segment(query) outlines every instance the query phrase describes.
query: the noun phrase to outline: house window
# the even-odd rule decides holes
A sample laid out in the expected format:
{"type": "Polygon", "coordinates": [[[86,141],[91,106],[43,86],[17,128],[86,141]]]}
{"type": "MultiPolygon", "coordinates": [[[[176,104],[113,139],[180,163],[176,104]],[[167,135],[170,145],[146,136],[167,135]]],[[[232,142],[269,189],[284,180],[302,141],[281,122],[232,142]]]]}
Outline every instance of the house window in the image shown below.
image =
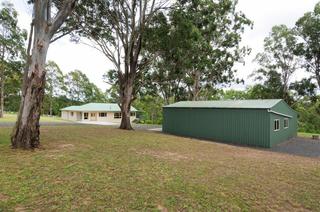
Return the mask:
{"type": "Polygon", "coordinates": [[[135,112],[131,112],[130,115],[131,116],[135,116],[136,115],[135,112]]]}
{"type": "Polygon", "coordinates": [[[121,117],[121,113],[119,112],[115,113],[114,114],[114,119],[120,119],[121,117]]]}
{"type": "Polygon", "coordinates": [[[71,116],[75,115],[74,114],[74,112],[71,112],[71,116]]]}
{"type": "Polygon", "coordinates": [[[284,127],[285,129],[289,127],[289,120],[290,119],[286,118],[284,120],[284,127]]]}
{"type": "Polygon", "coordinates": [[[280,120],[279,119],[275,119],[274,122],[274,131],[279,131],[280,129],[280,120]]]}
{"type": "Polygon", "coordinates": [[[97,115],[95,113],[91,113],[91,117],[95,117],[97,115]]]}
{"type": "Polygon", "coordinates": [[[107,117],[107,113],[99,113],[99,117],[107,117]]]}

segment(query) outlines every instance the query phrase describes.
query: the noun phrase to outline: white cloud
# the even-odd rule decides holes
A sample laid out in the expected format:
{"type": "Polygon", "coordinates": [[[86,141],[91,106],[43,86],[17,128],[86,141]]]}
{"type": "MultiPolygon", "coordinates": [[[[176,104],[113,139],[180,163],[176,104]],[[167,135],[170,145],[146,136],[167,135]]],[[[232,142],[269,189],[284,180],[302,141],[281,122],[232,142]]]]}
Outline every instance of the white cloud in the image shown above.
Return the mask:
{"type": "MultiPolygon", "coordinates": [[[[246,62],[245,66],[240,65],[236,67],[240,70],[237,74],[238,77],[245,79],[247,85],[253,83],[248,77],[257,66],[252,61],[255,55],[263,50],[263,39],[267,36],[274,25],[284,24],[290,27],[293,27],[297,19],[303,15],[306,12],[313,10],[314,6],[319,0],[239,0],[238,9],[242,11],[254,22],[254,26],[253,30],[248,29],[244,34],[242,44],[252,48],[252,54],[246,58],[246,62]]],[[[100,52],[82,44],[78,44],[70,43],[68,38],[66,37],[56,42],[50,47],[47,59],[55,61],[65,73],[74,69],[78,69],[84,72],[89,78],[93,82],[99,87],[104,90],[108,87],[107,84],[102,81],[102,75],[108,70],[112,68],[111,64],[100,52]]],[[[32,10],[25,0],[11,0],[14,4],[19,13],[19,23],[22,28],[28,29],[30,23],[32,10]]],[[[300,72],[293,75],[293,80],[300,79],[307,73],[300,72]]],[[[245,86],[233,85],[234,88],[242,88],[245,86]]]]}

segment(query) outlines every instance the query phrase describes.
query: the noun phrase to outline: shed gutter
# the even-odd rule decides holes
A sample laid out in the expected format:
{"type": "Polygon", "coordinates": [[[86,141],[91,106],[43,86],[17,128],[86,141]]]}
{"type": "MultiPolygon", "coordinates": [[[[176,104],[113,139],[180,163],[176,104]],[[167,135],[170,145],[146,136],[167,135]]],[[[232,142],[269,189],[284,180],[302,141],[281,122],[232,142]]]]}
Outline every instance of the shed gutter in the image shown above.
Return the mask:
{"type": "Polygon", "coordinates": [[[268,109],[268,112],[271,113],[282,116],[290,118],[292,118],[292,116],[281,113],[279,113],[275,111],[268,109]]]}

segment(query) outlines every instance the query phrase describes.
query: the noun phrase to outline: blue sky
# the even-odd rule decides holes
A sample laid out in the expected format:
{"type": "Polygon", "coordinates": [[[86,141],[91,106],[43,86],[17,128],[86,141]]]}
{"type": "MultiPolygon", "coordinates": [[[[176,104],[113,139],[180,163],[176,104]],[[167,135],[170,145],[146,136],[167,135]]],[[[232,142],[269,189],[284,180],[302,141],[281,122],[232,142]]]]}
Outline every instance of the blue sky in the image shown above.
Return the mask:
{"type": "MultiPolygon", "coordinates": [[[[251,48],[252,48],[252,54],[245,59],[245,65],[237,65],[236,67],[238,70],[237,77],[245,79],[245,85],[232,85],[231,88],[238,89],[242,89],[246,86],[255,83],[247,77],[258,67],[252,61],[256,54],[263,50],[263,39],[267,36],[274,25],[284,24],[290,27],[294,26],[296,20],[306,12],[313,10],[314,6],[319,0],[239,0],[238,9],[244,12],[254,23],[253,30],[247,29],[243,36],[242,44],[251,48]]],[[[94,83],[104,91],[108,86],[102,79],[102,76],[107,70],[112,69],[112,64],[99,52],[85,45],[70,43],[68,38],[66,37],[51,45],[49,51],[47,59],[55,61],[60,66],[64,73],[77,69],[83,71],[89,78],[94,83]]],[[[19,14],[19,23],[20,27],[27,29],[29,28],[32,11],[26,0],[10,0],[15,6],[19,14]]],[[[299,71],[292,76],[292,81],[298,80],[307,75],[304,71],[299,71]]]]}

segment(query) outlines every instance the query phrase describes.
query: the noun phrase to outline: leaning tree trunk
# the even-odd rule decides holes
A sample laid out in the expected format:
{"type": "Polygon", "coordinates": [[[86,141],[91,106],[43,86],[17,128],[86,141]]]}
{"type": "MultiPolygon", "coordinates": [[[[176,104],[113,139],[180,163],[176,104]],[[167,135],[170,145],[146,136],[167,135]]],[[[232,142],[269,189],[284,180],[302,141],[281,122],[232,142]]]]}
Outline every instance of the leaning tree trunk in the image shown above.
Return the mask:
{"type": "Polygon", "coordinates": [[[32,55],[28,63],[27,69],[25,70],[22,89],[22,94],[20,108],[17,121],[14,129],[12,135],[11,139],[12,147],[15,148],[31,149],[39,147],[40,141],[40,128],[39,121],[41,112],[41,108],[44,96],[45,84],[45,65],[46,57],[50,41],[50,39],[45,35],[44,31],[40,31],[39,33],[35,33],[33,49],[32,50],[32,55]]]}
{"type": "MultiPolygon", "coordinates": [[[[1,69],[0,72],[0,118],[3,118],[4,114],[4,70],[1,69]]],[[[0,68],[2,68],[1,65],[0,68]]]]}
{"type": "Polygon", "coordinates": [[[130,116],[130,112],[132,99],[133,89],[133,84],[131,79],[128,79],[121,83],[120,88],[120,104],[122,116],[121,115],[121,120],[120,129],[131,130],[133,129],[131,125],[130,116]]]}

